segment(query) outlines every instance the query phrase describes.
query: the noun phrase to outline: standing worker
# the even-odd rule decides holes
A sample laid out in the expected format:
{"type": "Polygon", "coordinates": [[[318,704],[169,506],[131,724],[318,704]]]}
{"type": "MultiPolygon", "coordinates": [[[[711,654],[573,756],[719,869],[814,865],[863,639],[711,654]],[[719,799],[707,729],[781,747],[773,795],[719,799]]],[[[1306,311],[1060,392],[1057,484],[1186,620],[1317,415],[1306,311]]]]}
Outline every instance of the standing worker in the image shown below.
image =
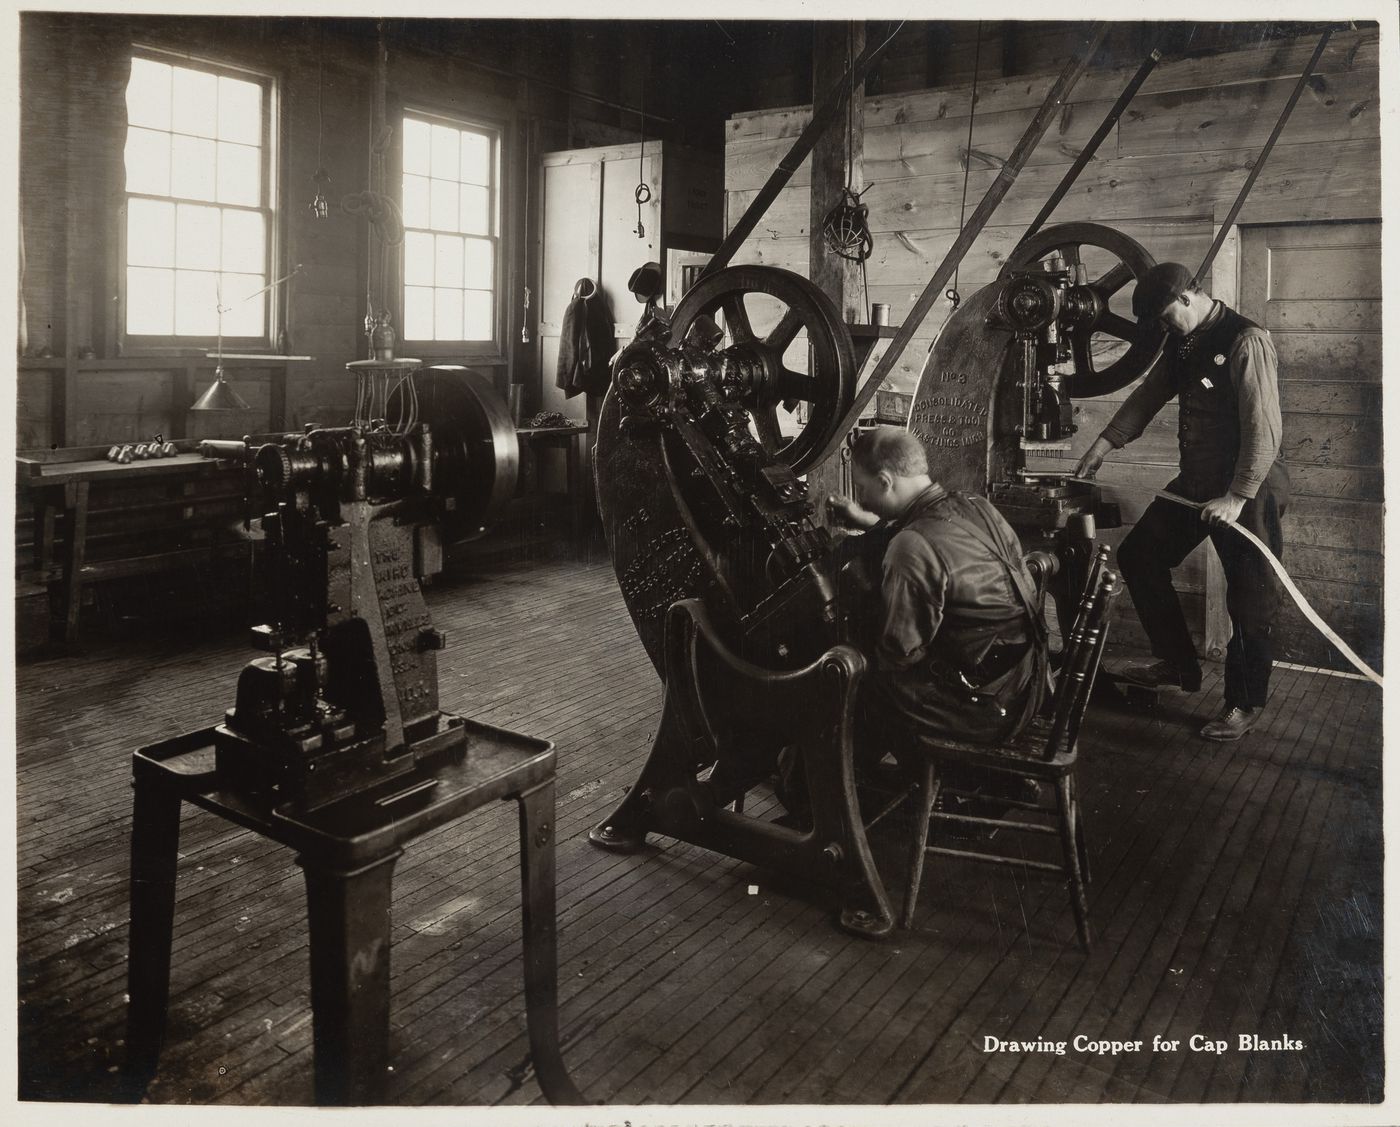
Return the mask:
{"type": "Polygon", "coordinates": [[[1202,672],[1170,573],[1208,534],[1221,561],[1227,585],[1226,603],[1233,629],[1226,655],[1223,713],[1203,727],[1200,735],[1211,740],[1238,740],[1255,726],[1267,699],[1272,663],[1272,630],[1281,599],[1281,587],[1263,554],[1227,526],[1236,522],[1259,537],[1277,557],[1282,555],[1281,520],[1289,497],[1289,474],[1278,458],[1282,432],[1275,347],[1268,332],[1197,288],[1187,267],[1167,261],[1148,270],[1133,294],[1133,311],[1139,322],[1158,319],[1170,334],[1162,357],[1082,457],[1075,473],[1092,479],[1108,452],[1135,440],[1170,398],[1179,400],[1179,473],[1166,490],[1202,505],[1199,511],[1160,498],[1153,501],[1119,548],[1117,561],[1157,660],[1121,670],[1121,678],[1145,687],[1198,691],[1202,672]]]}

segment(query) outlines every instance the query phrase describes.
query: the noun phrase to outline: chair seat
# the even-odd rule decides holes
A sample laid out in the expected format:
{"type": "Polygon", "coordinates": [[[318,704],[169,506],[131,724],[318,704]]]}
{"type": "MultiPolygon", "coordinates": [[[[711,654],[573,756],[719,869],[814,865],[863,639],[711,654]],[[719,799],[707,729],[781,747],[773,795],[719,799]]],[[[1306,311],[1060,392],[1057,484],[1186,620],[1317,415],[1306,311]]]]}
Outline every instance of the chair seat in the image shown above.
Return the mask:
{"type": "Polygon", "coordinates": [[[943,760],[952,760],[992,770],[1010,771],[1040,778],[1058,778],[1073,770],[1077,756],[1074,749],[1063,751],[1047,761],[1044,754],[1051,723],[1048,717],[1036,717],[1017,737],[1001,744],[989,745],[944,738],[922,738],[909,745],[917,754],[943,760]]]}

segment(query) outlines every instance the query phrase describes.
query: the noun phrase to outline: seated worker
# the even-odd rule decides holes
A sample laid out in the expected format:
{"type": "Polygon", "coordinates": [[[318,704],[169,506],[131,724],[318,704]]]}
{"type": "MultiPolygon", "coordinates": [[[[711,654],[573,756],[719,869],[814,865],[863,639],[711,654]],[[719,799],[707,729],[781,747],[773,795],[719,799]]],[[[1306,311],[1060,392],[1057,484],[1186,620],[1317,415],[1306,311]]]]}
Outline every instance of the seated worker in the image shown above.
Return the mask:
{"type": "Polygon", "coordinates": [[[868,531],[887,543],[880,566],[880,601],[872,633],[873,662],[862,693],[858,758],[868,766],[924,735],[995,744],[1018,733],[1039,711],[1049,688],[1047,636],[1034,582],[1025,569],[1016,535],[986,498],[947,490],[930,478],[926,454],[915,436],[897,427],[878,427],[860,434],[851,450],[855,500],[833,495],[827,499],[828,517],[837,526],[868,531]]]}

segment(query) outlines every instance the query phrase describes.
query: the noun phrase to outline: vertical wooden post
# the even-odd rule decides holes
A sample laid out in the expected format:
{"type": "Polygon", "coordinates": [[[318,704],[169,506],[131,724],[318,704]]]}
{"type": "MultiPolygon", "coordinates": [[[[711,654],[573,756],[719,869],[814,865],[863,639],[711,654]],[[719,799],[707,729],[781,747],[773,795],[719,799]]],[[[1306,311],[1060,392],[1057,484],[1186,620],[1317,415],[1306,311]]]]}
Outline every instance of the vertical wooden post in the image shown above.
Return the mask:
{"type": "MultiPolygon", "coordinates": [[[[810,250],[811,280],[834,300],[848,321],[865,321],[858,264],[829,251],[821,235],[823,219],[840,202],[849,178],[856,191],[860,191],[863,142],[863,90],[858,84],[849,103],[849,113],[841,113],[817,142],[811,155],[810,250]]],[[[851,60],[864,49],[865,32],[863,23],[817,22],[814,34],[813,99],[819,102],[835,82],[840,81],[851,60]]]]}
{"type": "MultiPolygon", "coordinates": [[[[858,193],[863,186],[862,174],[863,134],[863,86],[858,82],[849,102],[849,112],[841,112],[817,142],[811,154],[810,243],[810,279],[832,298],[848,323],[866,320],[859,264],[835,254],[826,245],[822,235],[823,220],[840,201],[848,181],[858,193]]],[[[815,24],[813,47],[813,104],[819,104],[836,82],[841,81],[852,60],[865,49],[865,25],[861,22],[819,22],[815,24]]],[[[818,502],[828,493],[841,491],[840,452],[807,471],[810,496],[818,502]]]]}

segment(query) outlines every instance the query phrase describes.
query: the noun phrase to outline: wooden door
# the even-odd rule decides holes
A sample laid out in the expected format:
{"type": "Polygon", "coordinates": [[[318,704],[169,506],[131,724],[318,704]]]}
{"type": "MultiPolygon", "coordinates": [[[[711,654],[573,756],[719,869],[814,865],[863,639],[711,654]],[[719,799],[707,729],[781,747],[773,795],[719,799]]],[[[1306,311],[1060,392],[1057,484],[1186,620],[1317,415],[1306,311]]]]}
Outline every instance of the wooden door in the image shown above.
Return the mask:
{"type": "MultiPolygon", "coordinates": [[[[1378,666],[1382,644],[1382,550],[1383,496],[1381,395],[1381,223],[1349,222],[1245,228],[1241,238],[1240,311],[1272,332],[1278,353],[1283,429],[1283,454],[1292,479],[1293,498],[1285,519],[1284,565],[1317,611],[1360,656],[1378,666]]],[[[1335,649],[1289,604],[1280,619],[1279,658],[1349,669],[1335,649]]]]}
{"type": "Polygon", "coordinates": [[[576,282],[582,278],[598,279],[600,273],[602,162],[598,160],[564,161],[556,164],[546,159],[543,169],[539,328],[540,408],[583,417],[583,401],[567,401],[555,384],[562,323],[576,282]]]}

